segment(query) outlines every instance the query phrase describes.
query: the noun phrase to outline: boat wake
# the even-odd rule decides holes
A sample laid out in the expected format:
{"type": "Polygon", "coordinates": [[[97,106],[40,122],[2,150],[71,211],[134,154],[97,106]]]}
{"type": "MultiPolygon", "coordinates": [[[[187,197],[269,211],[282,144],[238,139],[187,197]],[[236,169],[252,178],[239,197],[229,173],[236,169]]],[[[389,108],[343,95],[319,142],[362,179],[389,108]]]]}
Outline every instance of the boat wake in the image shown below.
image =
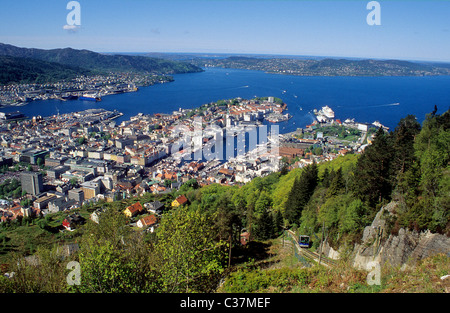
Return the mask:
{"type": "Polygon", "coordinates": [[[384,104],[382,105],[368,106],[372,108],[379,107],[395,106],[397,106],[401,104],[399,103],[393,103],[389,104],[384,104]]]}
{"type": "Polygon", "coordinates": [[[392,103],[390,104],[384,104],[378,105],[364,106],[360,105],[362,106],[349,107],[345,106],[337,106],[337,108],[344,108],[359,109],[374,108],[383,107],[398,106],[401,104],[399,103],[392,103]]]}

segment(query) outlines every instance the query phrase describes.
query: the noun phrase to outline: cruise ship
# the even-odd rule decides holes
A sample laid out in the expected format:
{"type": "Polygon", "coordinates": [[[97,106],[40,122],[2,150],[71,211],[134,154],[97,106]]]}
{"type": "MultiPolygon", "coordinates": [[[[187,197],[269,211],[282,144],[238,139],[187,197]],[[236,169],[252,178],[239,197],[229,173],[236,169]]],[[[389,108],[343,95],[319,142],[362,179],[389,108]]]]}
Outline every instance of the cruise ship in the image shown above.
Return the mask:
{"type": "Polygon", "coordinates": [[[83,95],[79,97],[79,100],[96,101],[101,101],[101,97],[100,97],[96,94],[83,94],[83,95]]]}
{"type": "Polygon", "coordinates": [[[321,110],[317,111],[315,110],[314,112],[319,123],[320,122],[326,122],[326,121],[334,119],[335,115],[333,110],[329,107],[328,106],[324,106],[321,110]]]}

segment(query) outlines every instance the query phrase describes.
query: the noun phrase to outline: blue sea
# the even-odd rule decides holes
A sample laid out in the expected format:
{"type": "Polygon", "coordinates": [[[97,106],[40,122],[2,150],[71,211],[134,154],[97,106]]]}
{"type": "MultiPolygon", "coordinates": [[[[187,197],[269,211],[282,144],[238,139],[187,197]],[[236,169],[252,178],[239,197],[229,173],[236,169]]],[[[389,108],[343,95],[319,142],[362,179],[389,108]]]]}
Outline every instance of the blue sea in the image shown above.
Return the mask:
{"type": "Polygon", "coordinates": [[[353,117],[357,122],[370,123],[377,121],[393,130],[401,118],[411,114],[416,116],[420,123],[424,120],[426,114],[431,112],[436,104],[439,113],[445,112],[450,106],[450,76],[416,77],[308,77],[274,74],[257,71],[214,68],[206,68],[204,72],[174,75],[175,82],[140,88],[138,92],[103,97],[102,102],[95,102],[76,100],[66,102],[57,100],[35,101],[21,107],[0,108],[2,112],[20,111],[29,117],[38,115],[47,116],[72,112],[93,108],[116,109],[124,114],[118,121],[126,120],[138,114],[169,113],[180,108],[194,108],[206,103],[214,102],[221,99],[241,98],[248,99],[255,97],[273,96],[281,98],[288,106],[288,111],[294,118],[280,124],[280,134],[293,131],[314,121],[312,111],[327,105],[335,111],[336,119],[344,120],[353,117]]]}

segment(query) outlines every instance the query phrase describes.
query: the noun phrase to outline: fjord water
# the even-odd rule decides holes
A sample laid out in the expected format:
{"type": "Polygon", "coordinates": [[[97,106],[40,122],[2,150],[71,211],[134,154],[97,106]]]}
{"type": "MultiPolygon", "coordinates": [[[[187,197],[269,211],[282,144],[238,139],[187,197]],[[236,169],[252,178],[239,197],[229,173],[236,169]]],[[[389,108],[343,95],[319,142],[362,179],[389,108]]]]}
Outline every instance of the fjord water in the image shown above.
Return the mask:
{"type": "Polygon", "coordinates": [[[214,102],[218,100],[240,97],[246,99],[255,97],[274,96],[283,99],[288,105],[288,111],[293,117],[290,121],[280,123],[280,133],[293,131],[299,127],[304,127],[314,121],[313,109],[319,109],[326,104],[335,111],[336,118],[342,121],[348,118],[355,118],[355,121],[366,123],[377,121],[393,130],[400,119],[409,114],[415,115],[420,123],[437,105],[439,114],[447,110],[450,104],[450,76],[408,77],[307,77],[264,73],[259,71],[213,68],[206,68],[204,72],[174,75],[175,82],[140,88],[138,92],[103,97],[102,102],[95,102],[76,100],[66,102],[57,100],[35,101],[21,107],[0,108],[2,112],[10,112],[19,110],[29,117],[38,115],[47,116],[72,112],[93,108],[115,109],[125,114],[117,122],[124,121],[138,114],[169,113],[180,108],[194,108],[206,103],[214,102]]]}

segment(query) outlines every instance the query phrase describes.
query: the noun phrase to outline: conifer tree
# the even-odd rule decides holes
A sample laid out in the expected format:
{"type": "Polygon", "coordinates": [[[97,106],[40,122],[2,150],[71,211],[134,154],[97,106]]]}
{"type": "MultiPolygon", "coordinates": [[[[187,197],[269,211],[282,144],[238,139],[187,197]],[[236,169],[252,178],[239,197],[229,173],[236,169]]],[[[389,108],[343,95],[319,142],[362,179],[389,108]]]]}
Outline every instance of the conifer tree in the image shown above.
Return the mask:
{"type": "Polygon", "coordinates": [[[329,172],[328,168],[325,168],[322,178],[322,185],[326,188],[328,188],[330,184],[330,170],[329,172]]]}
{"type": "Polygon", "coordinates": [[[390,177],[391,169],[391,162],[393,153],[393,149],[390,135],[385,133],[383,129],[379,128],[371,145],[366,148],[364,152],[358,160],[355,173],[354,188],[355,193],[362,199],[368,202],[369,205],[373,206],[385,199],[390,199],[392,189],[391,176],[390,177]]]}
{"type": "Polygon", "coordinates": [[[402,179],[402,175],[409,169],[416,160],[414,153],[414,140],[416,136],[420,133],[421,127],[414,115],[408,115],[408,116],[400,120],[393,134],[393,150],[392,173],[395,183],[400,179],[402,179]]]}
{"type": "Polygon", "coordinates": [[[274,230],[276,236],[282,235],[284,223],[282,214],[280,210],[277,210],[274,214],[273,218],[274,230]]]}
{"type": "Polygon", "coordinates": [[[339,168],[335,173],[333,178],[328,189],[326,196],[327,198],[333,196],[338,195],[345,186],[344,178],[343,177],[341,168],[339,168]]]}
{"type": "Polygon", "coordinates": [[[314,163],[305,167],[300,177],[295,179],[293,186],[288,196],[285,206],[285,216],[287,220],[291,223],[298,223],[303,209],[308,202],[316,187],[318,182],[318,172],[317,165],[314,163]]]}
{"type": "Polygon", "coordinates": [[[255,228],[256,237],[261,240],[267,240],[274,237],[275,232],[274,230],[274,226],[273,219],[268,209],[267,209],[262,212],[262,215],[258,218],[258,222],[256,230],[255,228]]]}

